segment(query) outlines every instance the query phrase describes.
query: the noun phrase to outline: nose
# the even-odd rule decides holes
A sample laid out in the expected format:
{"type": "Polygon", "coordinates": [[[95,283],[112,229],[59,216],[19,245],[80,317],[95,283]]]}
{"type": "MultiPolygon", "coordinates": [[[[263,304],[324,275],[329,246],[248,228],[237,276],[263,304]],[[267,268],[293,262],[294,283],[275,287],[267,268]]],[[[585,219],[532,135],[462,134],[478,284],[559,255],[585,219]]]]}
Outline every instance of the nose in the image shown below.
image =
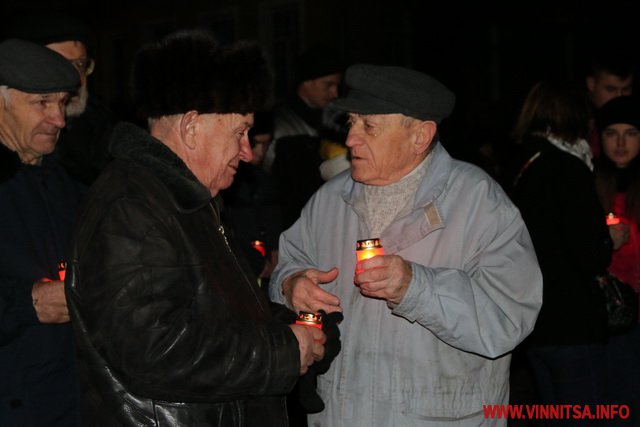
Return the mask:
{"type": "Polygon", "coordinates": [[[330,95],[330,97],[332,100],[338,97],[338,87],[336,84],[335,86],[331,86],[329,91],[330,95]]]}
{"type": "Polygon", "coordinates": [[[358,145],[362,144],[364,140],[359,134],[359,133],[353,128],[349,130],[345,143],[347,147],[351,148],[358,145]]]}
{"type": "Polygon", "coordinates": [[[64,128],[66,123],[65,120],[65,106],[63,103],[59,103],[52,106],[50,111],[47,117],[49,123],[60,129],[64,128]]]}
{"type": "Polygon", "coordinates": [[[253,152],[250,145],[249,140],[247,133],[245,133],[240,142],[240,152],[239,156],[240,160],[249,163],[253,158],[253,152]]]}

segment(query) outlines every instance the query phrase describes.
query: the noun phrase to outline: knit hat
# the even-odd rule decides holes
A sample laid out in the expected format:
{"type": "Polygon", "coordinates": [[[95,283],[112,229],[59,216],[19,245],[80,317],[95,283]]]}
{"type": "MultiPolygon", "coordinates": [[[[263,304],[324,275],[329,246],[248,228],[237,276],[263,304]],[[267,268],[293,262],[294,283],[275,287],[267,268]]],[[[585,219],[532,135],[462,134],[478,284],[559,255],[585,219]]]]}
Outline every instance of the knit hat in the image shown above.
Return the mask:
{"type": "Polygon", "coordinates": [[[629,96],[620,96],[622,97],[617,97],[604,104],[596,113],[595,118],[598,131],[602,132],[609,126],[613,124],[623,123],[631,125],[640,130],[640,103],[635,97],[629,96]]]}
{"type": "Polygon", "coordinates": [[[160,41],[143,47],[137,54],[133,64],[132,83],[132,90],[134,102],[140,113],[145,118],[184,113],[194,110],[200,113],[235,113],[246,114],[260,108],[266,101],[270,80],[265,57],[260,47],[254,44],[242,43],[226,46],[220,44],[209,34],[201,30],[181,30],[167,36],[160,41]]]}
{"type": "Polygon", "coordinates": [[[40,94],[44,93],[67,92],[74,93],[78,88],[80,84],[79,74],[73,65],[59,54],[43,46],[20,39],[10,39],[0,43],[0,84],[23,92],[40,94]]]}
{"type": "Polygon", "coordinates": [[[432,120],[438,123],[452,112],[455,102],[455,95],[441,83],[435,79],[418,71],[396,66],[382,66],[366,64],[357,64],[348,68],[346,74],[346,83],[349,89],[346,97],[333,101],[333,106],[344,111],[360,114],[393,114],[397,113],[423,120],[432,120]]]}
{"type": "Polygon", "coordinates": [[[317,45],[310,48],[300,55],[296,62],[295,71],[295,84],[296,86],[303,82],[327,76],[329,75],[343,72],[345,67],[343,61],[337,53],[326,46],[317,45]]]}

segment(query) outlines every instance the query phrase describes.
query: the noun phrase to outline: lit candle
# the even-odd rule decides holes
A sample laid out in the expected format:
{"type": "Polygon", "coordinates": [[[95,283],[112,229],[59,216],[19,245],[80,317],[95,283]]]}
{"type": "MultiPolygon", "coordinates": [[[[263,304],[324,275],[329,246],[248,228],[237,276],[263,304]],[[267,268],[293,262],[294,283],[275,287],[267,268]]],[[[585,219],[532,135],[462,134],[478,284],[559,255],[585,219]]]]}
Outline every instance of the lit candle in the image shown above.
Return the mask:
{"type": "Polygon", "coordinates": [[[297,319],[295,323],[298,324],[308,326],[315,327],[322,330],[322,316],[320,313],[316,313],[300,312],[297,319]]]}
{"type": "MultiPolygon", "coordinates": [[[[379,238],[372,239],[358,240],[356,244],[356,254],[357,262],[360,262],[378,255],[383,255],[384,251],[379,238]]],[[[359,274],[362,270],[356,269],[356,273],[359,274]]]]}
{"type": "Polygon", "coordinates": [[[612,225],[616,225],[620,223],[620,219],[613,213],[609,213],[606,217],[606,224],[610,226],[612,225]]]}
{"type": "Polygon", "coordinates": [[[65,280],[66,272],[66,262],[60,261],[62,262],[58,262],[58,270],[59,280],[63,281],[65,280]]]}
{"type": "Polygon", "coordinates": [[[263,257],[267,254],[266,253],[265,247],[263,242],[259,240],[255,240],[251,242],[252,247],[259,252],[260,252],[263,257]]]}

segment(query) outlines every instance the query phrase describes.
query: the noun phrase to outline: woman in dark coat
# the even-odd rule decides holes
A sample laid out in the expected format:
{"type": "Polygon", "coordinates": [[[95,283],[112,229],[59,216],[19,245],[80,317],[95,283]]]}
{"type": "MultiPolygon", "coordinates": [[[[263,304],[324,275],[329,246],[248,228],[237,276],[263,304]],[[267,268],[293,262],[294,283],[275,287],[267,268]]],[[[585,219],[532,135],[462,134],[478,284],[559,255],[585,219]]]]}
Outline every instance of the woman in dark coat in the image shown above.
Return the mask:
{"type": "Polygon", "coordinates": [[[519,173],[514,182],[512,197],[520,209],[532,238],[543,276],[543,304],[534,330],[529,340],[528,356],[543,403],[576,404],[601,403],[606,317],[603,299],[593,278],[608,266],[611,252],[611,242],[605,222],[605,215],[597,197],[593,180],[590,149],[584,138],[587,131],[588,110],[586,101],[577,89],[566,83],[540,82],[532,88],[523,105],[515,130],[515,136],[520,143],[521,157],[519,173]]]}

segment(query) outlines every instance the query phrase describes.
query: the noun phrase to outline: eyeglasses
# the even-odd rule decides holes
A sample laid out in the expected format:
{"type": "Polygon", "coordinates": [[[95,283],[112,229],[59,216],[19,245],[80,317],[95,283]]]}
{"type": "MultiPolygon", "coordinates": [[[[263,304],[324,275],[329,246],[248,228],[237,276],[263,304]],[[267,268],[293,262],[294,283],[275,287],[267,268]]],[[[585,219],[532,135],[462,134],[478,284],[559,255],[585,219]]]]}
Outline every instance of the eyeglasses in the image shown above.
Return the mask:
{"type": "Polygon", "coordinates": [[[92,58],[80,59],[70,61],[73,66],[84,76],[89,76],[94,71],[95,63],[92,58]]]}

